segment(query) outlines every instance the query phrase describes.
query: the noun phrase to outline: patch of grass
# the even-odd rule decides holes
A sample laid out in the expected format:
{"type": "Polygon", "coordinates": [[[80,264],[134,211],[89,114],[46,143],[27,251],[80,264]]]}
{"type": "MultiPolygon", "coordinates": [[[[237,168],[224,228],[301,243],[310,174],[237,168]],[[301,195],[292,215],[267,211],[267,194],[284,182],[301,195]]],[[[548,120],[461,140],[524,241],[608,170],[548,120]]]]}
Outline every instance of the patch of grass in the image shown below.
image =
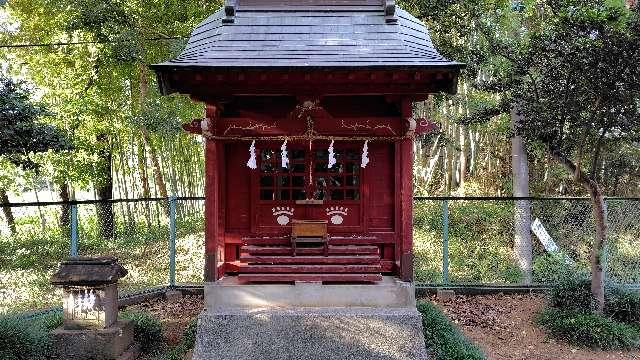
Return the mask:
{"type": "Polygon", "coordinates": [[[568,310],[548,309],[544,309],[536,318],[536,323],[542,327],[552,337],[566,341],[574,345],[588,347],[596,349],[609,350],[638,348],[640,345],[640,333],[637,328],[623,323],[618,322],[612,319],[594,314],[568,310]]]}
{"type": "Polygon", "coordinates": [[[609,316],[618,321],[619,321],[640,326],[640,293],[636,291],[632,291],[621,287],[611,287],[606,294],[606,311],[609,316]]]}
{"type": "Polygon", "coordinates": [[[426,301],[419,301],[417,305],[418,311],[422,314],[425,340],[427,346],[434,354],[436,360],[476,360],[485,359],[484,355],[477,347],[467,340],[464,336],[437,306],[430,302],[426,301]]]}
{"type": "Polygon", "coordinates": [[[140,344],[142,352],[147,353],[160,348],[158,345],[162,343],[163,337],[162,339],[163,330],[161,322],[154,316],[150,313],[141,311],[123,311],[120,316],[121,318],[131,320],[134,322],[134,340],[140,344]]]}
{"type": "MultiPolygon", "coordinates": [[[[69,247],[69,238],[56,226],[54,221],[48,221],[46,231],[41,230],[39,216],[21,216],[17,235],[0,235],[0,295],[0,315],[53,306],[61,305],[61,291],[50,285],[49,278],[58,267],[58,263],[68,257],[69,247]],[[23,223],[27,221],[34,224],[28,226],[23,223]]],[[[93,206],[84,206],[79,227],[79,251],[82,256],[100,256],[109,255],[116,256],[130,273],[118,283],[120,292],[125,293],[145,288],[166,284],[168,279],[168,268],[169,256],[166,243],[168,227],[166,223],[153,221],[149,228],[144,221],[127,224],[116,215],[116,233],[114,239],[103,239],[99,235],[93,206]]],[[[202,232],[203,220],[198,216],[193,218],[183,217],[178,219],[177,257],[176,277],[179,282],[195,282],[202,281],[204,261],[204,236],[202,232]]]]}
{"type": "Polygon", "coordinates": [[[33,320],[26,320],[14,317],[6,317],[0,318],[0,359],[7,360],[43,360],[56,358],[49,332],[62,324],[62,318],[60,313],[53,313],[45,315],[33,320]]]}
{"type": "Polygon", "coordinates": [[[563,277],[554,283],[549,293],[548,302],[549,307],[566,310],[589,313],[595,309],[596,303],[592,295],[590,279],[586,276],[576,275],[570,275],[563,277]]]}
{"type": "Polygon", "coordinates": [[[194,319],[188,324],[183,333],[180,344],[170,351],[164,356],[163,355],[162,360],[182,360],[185,354],[190,350],[194,348],[196,338],[197,324],[197,319],[194,319]]]}
{"type": "Polygon", "coordinates": [[[63,317],[61,311],[54,311],[56,312],[51,312],[37,317],[31,320],[33,325],[38,326],[48,331],[51,331],[63,325],[63,317]]]}
{"type": "MultiPolygon", "coordinates": [[[[450,278],[452,282],[467,283],[516,283],[522,281],[522,275],[514,260],[512,247],[513,239],[513,204],[507,202],[451,201],[449,205],[449,228],[450,278]]],[[[419,201],[415,203],[413,220],[414,224],[415,282],[439,283],[442,279],[442,201],[419,201]]]]}

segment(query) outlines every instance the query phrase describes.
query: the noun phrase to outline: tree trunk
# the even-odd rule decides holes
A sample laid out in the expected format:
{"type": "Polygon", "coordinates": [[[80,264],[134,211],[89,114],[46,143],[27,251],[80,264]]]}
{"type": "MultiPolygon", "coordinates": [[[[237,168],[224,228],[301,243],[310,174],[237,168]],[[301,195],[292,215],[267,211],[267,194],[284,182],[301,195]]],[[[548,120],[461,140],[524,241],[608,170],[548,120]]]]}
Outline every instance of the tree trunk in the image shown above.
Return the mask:
{"type": "MultiPolygon", "coordinates": [[[[142,189],[142,197],[146,199],[151,197],[150,192],[149,182],[146,170],[146,157],[145,152],[144,143],[138,144],[137,149],[138,159],[137,163],[142,189]]],[[[147,225],[147,227],[151,228],[151,211],[149,201],[144,201],[143,205],[144,209],[145,218],[147,225]]]]}
{"type": "MultiPolygon", "coordinates": [[[[514,253],[519,266],[523,275],[523,280],[526,285],[532,283],[532,255],[531,230],[531,205],[529,200],[516,200],[514,210],[514,253]]],[[[512,149],[511,154],[512,155],[513,193],[513,197],[529,197],[529,171],[527,155],[524,142],[522,136],[514,136],[511,140],[512,149]]],[[[518,123],[523,120],[515,107],[511,110],[511,116],[512,128],[515,129],[518,123]]]]}
{"type": "Polygon", "coordinates": [[[460,125],[459,130],[460,151],[459,162],[460,165],[459,186],[461,190],[461,194],[464,195],[465,191],[465,182],[467,175],[467,154],[466,135],[466,131],[464,126],[460,125]]]}
{"type": "MultiPolygon", "coordinates": [[[[15,235],[17,231],[16,232],[15,218],[12,211],[12,208],[8,206],[2,206],[3,212],[9,228],[11,233],[15,235]]],[[[8,195],[5,189],[0,188],[0,204],[6,205],[10,204],[10,199],[9,201],[8,195]]]]}
{"type": "Polygon", "coordinates": [[[104,134],[100,134],[95,138],[100,145],[99,156],[101,159],[104,166],[103,171],[104,178],[102,183],[96,186],[96,194],[99,200],[106,200],[96,205],[97,215],[100,236],[105,239],[113,239],[115,234],[113,207],[112,203],[108,201],[112,199],[113,182],[112,171],[112,154],[109,142],[108,135],[104,134]]]}
{"type": "Polygon", "coordinates": [[[592,245],[590,258],[591,262],[591,287],[592,295],[596,302],[596,312],[599,314],[604,314],[605,306],[605,270],[604,263],[606,255],[607,241],[607,221],[606,206],[603,193],[600,186],[597,182],[590,178],[568,158],[558,151],[551,150],[552,157],[561,164],[574,176],[574,180],[582,186],[590,195],[592,206],[592,213],[595,225],[595,238],[592,245]]]}
{"type": "Polygon", "coordinates": [[[39,206],[40,202],[39,196],[38,187],[35,174],[33,174],[31,178],[31,180],[33,188],[36,201],[37,205],[38,204],[37,208],[40,219],[41,225],[41,229],[44,233],[46,230],[46,219],[42,211],[42,209],[40,205],[39,206]]]}
{"type": "Polygon", "coordinates": [[[142,131],[143,139],[144,143],[148,150],[149,157],[151,161],[153,174],[159,195],[166,198],[168,196],[167,193],[166,185],[163,178],[159,161],[154,147],[152,146],[149,133],[144,126],[141,130],[142,131]]]}
{"type": "MultiPolygon", "coordinates": [[[[151,142],[150,135],[145,125],[143,124],[140,129],[142,134],[144,144],[148,150],[148,152],[152,165],[152,169],[157,189],[161,197],[167,197],[167,189],[161,171],[160,165],[157,154],[151,142]]],[[[143,63],[139,63],[140,96],[140,105],[141,111],[145,111],[146,105],[146,99],[148,90],[147,67],[143,63]]]]}
{"type": "Polygon", "coordinates": [[[71,222],[71,207],[68,203],[70,200],[69,186],[67,182],[63,181],[59,186],[59,196],[62,202],[64,202],[61,207],[60,220],[60,229],[62,233],[66,238],[70,238],[71,222]]]}
{"type": "Polygon", "coordinates": [[[606,206],[603,193],[599,185],[593,181],[589,181],[588,184],[584,184],[587,188],[591,197],[592,207],[592,212],[594,217],[596,234],[591,251],[591,289],[597,305],[597,312],[603,315],[605,307],[605,264],[607,237],[607,221],[606,206]]]}

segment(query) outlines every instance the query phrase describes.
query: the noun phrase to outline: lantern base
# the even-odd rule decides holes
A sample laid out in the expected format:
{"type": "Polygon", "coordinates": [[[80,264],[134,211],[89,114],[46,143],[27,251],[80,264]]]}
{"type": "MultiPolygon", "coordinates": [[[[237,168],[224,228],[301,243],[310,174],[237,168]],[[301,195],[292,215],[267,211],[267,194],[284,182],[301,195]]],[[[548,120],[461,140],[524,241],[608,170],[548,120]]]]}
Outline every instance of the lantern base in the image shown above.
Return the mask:
{"type": "Polygon", "coordinates": [[[100,360],[120,360],[135,359],[139,353],[139,347],[133,342],[134,330],[134,325],[132,321],[128,320],[122,320],[105,329],[71,330],[60,327],[52,332],[53,339],[55,346],[56,354],[60,359],[87,360],[91,359],[100,360]]]}

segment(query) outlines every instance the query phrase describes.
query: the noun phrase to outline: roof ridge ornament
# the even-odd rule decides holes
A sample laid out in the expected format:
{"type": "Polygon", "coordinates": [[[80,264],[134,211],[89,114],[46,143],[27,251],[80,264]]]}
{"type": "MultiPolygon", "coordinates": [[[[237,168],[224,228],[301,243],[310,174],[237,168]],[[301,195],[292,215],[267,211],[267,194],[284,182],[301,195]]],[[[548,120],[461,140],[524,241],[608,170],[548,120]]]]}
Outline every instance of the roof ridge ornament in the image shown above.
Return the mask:
{"type": "Polygon", "coordinates": [[[225,16],[222,20],[223,25],[224,24],[233,24],[235,21],[236,10],[237,4],[237,0],[225,0],[224,8],[225,16]]]}
{"type": "Polygon", "coordinates": [[[383,0],[384,2],[385,19],[387,24],[395,24],[399,21],[396,15],[396,1],[394,0],[383,0]]]}

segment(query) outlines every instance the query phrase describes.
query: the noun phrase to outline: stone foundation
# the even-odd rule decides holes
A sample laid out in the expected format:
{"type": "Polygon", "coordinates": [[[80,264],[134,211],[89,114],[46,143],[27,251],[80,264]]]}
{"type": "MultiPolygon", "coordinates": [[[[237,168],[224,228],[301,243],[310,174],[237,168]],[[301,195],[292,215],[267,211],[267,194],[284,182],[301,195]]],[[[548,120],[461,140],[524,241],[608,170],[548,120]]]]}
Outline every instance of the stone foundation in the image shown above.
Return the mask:
{"type": "Polygon", "coordinates": [[[205,301],[207,310],[235,309],[291,308],[344,307],[399,308],[415,308],[416,304],[414,287],[410,283],[402,282],[396,278],[386,276],[381,282],[374,284],[342,284],[324,285],[320,283],[298,283],[294,285],[282,284],[254,284],[250,285],[239,283],[235,277],[226,277],[214,283],[205,284],[205,301]]]}
{"type": "Polygon", "coordinates": [[[340,360],[344,359],[359,360],[421,360],[427,358],[422,329],[422,319],[415,306],[415,291],[412,285],[388,276],[378,284],[355,284],[323,285],[319,283],[273,284],[240,284],[232,276],[205,286],[206,310],[199,316],[196,342],[193,359],[239,360],[248,359],[293,360],[340,360]]]}
{"type": "Polygon", "coordinates": [[[138,353],[137,346],[133,343],[134,325],[132,321],[125,320],[117,322],[110,327],[105,329],[75,330],[67,330],[62,327],[57,329],[52,332],[55,347],[58,358],[68,360],[103,360],[126,359],[135,359],[138,353]]]}

